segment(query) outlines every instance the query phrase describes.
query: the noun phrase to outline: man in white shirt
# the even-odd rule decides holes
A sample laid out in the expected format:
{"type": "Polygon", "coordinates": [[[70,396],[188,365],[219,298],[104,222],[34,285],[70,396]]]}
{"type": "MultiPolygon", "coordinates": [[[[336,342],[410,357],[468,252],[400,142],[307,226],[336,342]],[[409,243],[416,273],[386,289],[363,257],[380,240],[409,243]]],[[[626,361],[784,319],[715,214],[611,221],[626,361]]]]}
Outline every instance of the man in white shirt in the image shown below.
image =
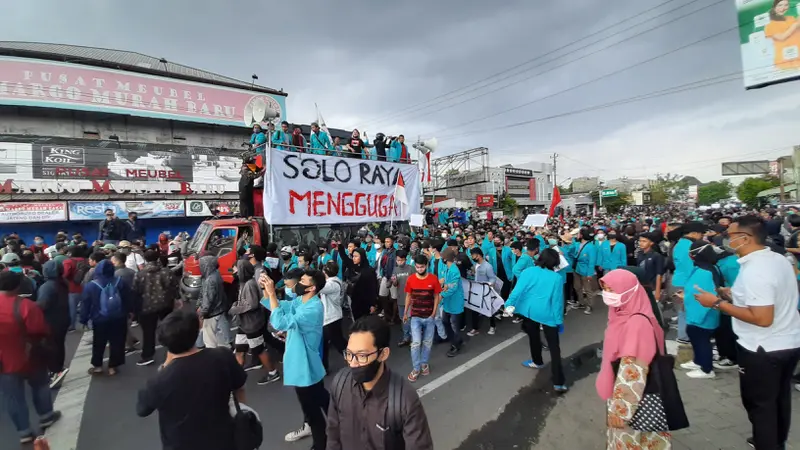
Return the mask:
{"type": "Polygon", "coordinates": [[[132,244],[128,241],[124,240],[119,242],[118,246],[122,252],[128,256],[125,262],[125,266],[135,272],[137,272],[144,267],[145,262],[143,256],[137,252],[132,251],[132,244]]]}
{"type": "Polygon", "coordinates": [[[763,220],[756,216],[743,216],[735,220],[728,229],[729,245],[739,255],[740,272],[732,288],[720,290],[721,297],[702,291],[694,296],[703,306],[715,308],[733,317],[733,330],[738,337],[738,352],[740,371],[740,395],[752,425],[753,435],[747,442],[756,449],[785,449],[791,422],[791,386],[793,371],[800,357],[800,315],[797,308],[798,292],[794,270],[785,257],[765,247],[767,234],[763,220]]]}

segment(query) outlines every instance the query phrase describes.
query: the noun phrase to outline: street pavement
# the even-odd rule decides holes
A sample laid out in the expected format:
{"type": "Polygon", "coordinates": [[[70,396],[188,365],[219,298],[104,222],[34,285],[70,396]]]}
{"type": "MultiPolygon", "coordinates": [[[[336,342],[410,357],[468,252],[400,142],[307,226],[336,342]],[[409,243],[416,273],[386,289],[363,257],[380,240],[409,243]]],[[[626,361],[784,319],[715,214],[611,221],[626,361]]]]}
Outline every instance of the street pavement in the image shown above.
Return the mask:
{"type": "MultiPolygon", "coordinates": [[[[599,369],[598,348],[602,339],[606,315],[601,307],[590,317],[575,311],[568,315],[561,343],[567,382],[572,390],[563,396],[553,395],[549,369],[539,371],[525,368],[519,363],[530,358],[527,337],[508,318],[499,324],[497,335],[489,336],[484,333],[469,339],[464,352],[455,358],[446,358],[446,344],[435,346],[431,356],[432,376],[421,377],[415,385],[422,398],[437,449],[600,449],[604,448],[604,405],[594,392],[594,382],[599,369]]],[[[46,433],[52,450],[160,449],[157,415],[142,419],[135,415],[136,393],[157,370],[157,364],[147,367],[136,367],[137,355],[131,355],[118,376],[90,378],[85,374],[88,367],[88,336],[69,335],[72,369],[56,399],[56,407],[64,413],[64,419],[46,433]]],[[[681,390],[692,428],[675,433],[674,448],[682,450],[747,449],[744,439],[749,435],[749,423],[739,400],[737,375],[734,371],[718,375],[717,380],[690,380],[678,372],[681,390]]],[[[258,387],[259,372],[249,372],[247,387],[248,404],[258,411],[264,423],[265,439],[263,449],[292,450],[310,448],[310,438],[290,444],[284,441],[284,434],[302,425],[302,415],[293,389],[278,383],[258,387]]],[[[6,414],[0,416],[0,450],[18,449],[15,432],[6,414]]],[[[410,370],[409,349],[393,347],[389,362],[391,369],[403,374],[410,370]]],[[[792,449],[800,449],[800,392],[794,398],[792,449]]],[[[343,360],[333,357],[333,368],[343,367],[343,360]]],[[[159,350],[156,361],[163,360],[163,350],[159,350]]],[[[395,327],[392,331],[397,338],[399,329],[395,327]]]]}

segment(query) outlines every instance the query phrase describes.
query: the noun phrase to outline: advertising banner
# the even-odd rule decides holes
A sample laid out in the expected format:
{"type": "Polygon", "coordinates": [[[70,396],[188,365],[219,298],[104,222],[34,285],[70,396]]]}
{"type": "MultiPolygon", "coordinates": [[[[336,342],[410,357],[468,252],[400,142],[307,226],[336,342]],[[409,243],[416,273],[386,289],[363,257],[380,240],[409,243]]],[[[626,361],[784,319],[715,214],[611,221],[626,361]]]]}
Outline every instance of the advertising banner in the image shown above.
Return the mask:
{"type": "Polygon", "coordinates": [[[494,206],[494,195],[482,195],[478,194],[476,198],[476,206],[479,207],[486,207],[490,208],[494,206]]]}
{"type": "Polygon", "coordinates": [[[736,0],[739,29],[739,34],[743,68],[743,77],[745,88],[756,88],[793,79],[800,77],[800,32],[797,28],[797,19],[800,14],[800,5],[797,0],[789,0],[777,2],[773,0],[736,0]]]}
{"type": "Polygon", "coordinates": [[[69,218],[76,221],[87,220],[101,220],[105,219],[105,209],[112,209],[118,218],[126,219],[129,212],[137,212],[139,219],[180,217],[185,217],[185,204],[183,200],[157,200],[153,201],[105,201],[101,202],[85,201],[69,201],[69,218]]]}
{"type": "Polygon", "coordinates": [[[217,149],[154,144],[114,143],[108,147],[109,142],[86,139],[56,138],[31,138],[32,142],[12,142],[20,137],[0,136],[0,188],[19,193],[77,192],[86,191],[101,194],[114,192],[155,193],[221,193],[237,191],[242,161],[237,152],[221,152],[217,149]],[[10,183],[6,189],[5,182],[10,183]]]}
{"type": "Polygon", "coordinates": [[[401,221],[408,220],[412,214],[420,214],[420,172],[417,165],[332,157],[281,151],[273,149],[269,154],[263,200],[265,217],[269,223],[277,225],[328,224],[401,221]]]}
{"type": "Polygon", "coordinates": [[[278,123],[285,119],[285,96],[275,95],[138,73],[67,63],[2,56],[0,60],[0,104],[29,106],[103,112],[155,118],[217,124],[233,126],[250,126],[255,116],[259,116],[257,122],[266,117],[278,123]]]}
{"type": "Polygon", "coordinates": [[[239,213],[239,201],[229,200],[186,200],[186,217],[234,216],[239,213]]]}
{"type": "Polygon", "coordinates": [[[63,221],[67,221],[67,202],[28,202],[0,203],[0,224],[11,223],[21,223],[44,222],[63,221]]]}

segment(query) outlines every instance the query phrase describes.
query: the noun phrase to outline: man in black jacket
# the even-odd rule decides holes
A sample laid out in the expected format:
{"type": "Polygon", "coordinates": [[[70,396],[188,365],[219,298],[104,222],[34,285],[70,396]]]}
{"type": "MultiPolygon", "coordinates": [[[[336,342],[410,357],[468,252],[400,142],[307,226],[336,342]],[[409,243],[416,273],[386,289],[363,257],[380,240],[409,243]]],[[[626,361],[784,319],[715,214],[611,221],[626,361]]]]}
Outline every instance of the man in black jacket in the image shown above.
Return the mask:
{"type": "Polygon", "coordinates": [[[106,244],[113,243],[111,244],[116,244],[121,240],[125,239],[127,232],[127,227],[124,222],[117,218],[113,210],[111,209],[106,209],[105,213],[106,219],[100,222],[98,229],[98,240],[106,244]]]}
{"type": "Polygon", "coordinates": [[[230,344],[230,325],[225,314],[230,306],[225,293],[223,281],[220,274],[218,261],[215,256],[208,255],[200,258],[199,263],[202,279],[201,291],[199,296],[197,313],[202,322],[202,337],[206,348],[215,348],[219,346],[226,346],[230,344]]]}

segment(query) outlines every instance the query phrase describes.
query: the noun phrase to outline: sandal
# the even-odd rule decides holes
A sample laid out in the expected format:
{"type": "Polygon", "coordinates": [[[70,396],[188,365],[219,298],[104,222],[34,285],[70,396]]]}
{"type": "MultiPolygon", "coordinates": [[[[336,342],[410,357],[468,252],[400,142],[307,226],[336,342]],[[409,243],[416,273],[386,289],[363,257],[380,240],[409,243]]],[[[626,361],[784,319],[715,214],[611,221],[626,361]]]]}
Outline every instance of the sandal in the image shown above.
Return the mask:
{"type": "Polygon", "coordinates": [[[420,373],[419,371],[413,370],[410,372],[407,378],[409,382],[416,382],[419,377],[420,373]]]}
{"type": "Polygon", "coordinates": [[[426,376],[430,375],[430,369],[429,365],[426,364],[421,366],[421,375],[426,376]]]}
{"type": "Polygon", "coordinates": [[[116,368],[109,368],[107,372],[108,376],[113,376],[117,375],[118,372],[116,368]]]}
{"type": "Polygon", "coordinates": [[[99,375],[103,373],[103,369],[98,367],[93,367],[88,370],[88,374],[93,376],[95,375],[99,375]]]}

